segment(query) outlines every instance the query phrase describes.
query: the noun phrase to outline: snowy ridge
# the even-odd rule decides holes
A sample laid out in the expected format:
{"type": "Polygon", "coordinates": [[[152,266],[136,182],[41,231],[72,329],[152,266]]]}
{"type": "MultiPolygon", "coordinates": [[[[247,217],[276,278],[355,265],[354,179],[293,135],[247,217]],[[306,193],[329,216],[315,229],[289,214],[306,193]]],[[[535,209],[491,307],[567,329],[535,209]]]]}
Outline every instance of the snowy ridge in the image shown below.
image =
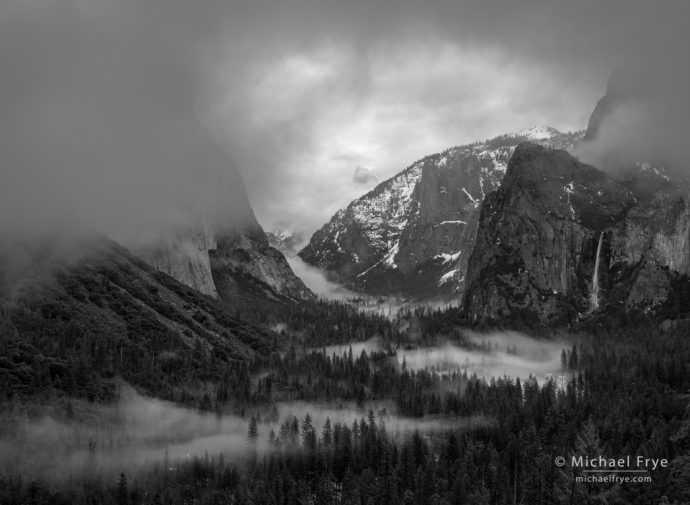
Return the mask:
{"type": "MultiPolygon", "coordinates": [[[[375,285],[387,271],[394,275],[414,275],[415,265],[430,264],[435,276],[435,284],[457,293],[462,291],[469,248],[473,243],[478,213],[486,194],[498,188],[506,172],[508,163],[517,145],[528,140],[553,148],[571,149],[583,137],[583,132],[565,134],[546,126],[535,127],[480,142],[451,148],[417,161],[393,177],[380,183],[371,191],[337,212],[326,225],[316,232],[300,255],[307,262],[334,273],[337,279],[353,288],[373,292],[379,289],[375,285]],[[429,196],[429,191],[437,193],[437,197],[429,196]]],[[[413,277],[408,284],[415,284],[413,277]]]]}
{"type": "Polygon", "coordinates": [[[524,137],[532,141],[548,140],[560,135],[562,134],[557,130],[551,127],[543,125],[538,125],[516,133],[513,135],[520,137],[524,137]]]}

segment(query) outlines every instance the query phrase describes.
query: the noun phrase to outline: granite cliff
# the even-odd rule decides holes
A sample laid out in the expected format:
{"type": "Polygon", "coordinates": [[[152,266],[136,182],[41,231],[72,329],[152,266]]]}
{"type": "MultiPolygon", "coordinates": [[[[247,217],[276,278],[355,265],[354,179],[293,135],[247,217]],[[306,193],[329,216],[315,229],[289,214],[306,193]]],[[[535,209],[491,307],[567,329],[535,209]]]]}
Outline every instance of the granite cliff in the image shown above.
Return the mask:
{"type": "Polygon", "coordinates": [[[421,159],[335,214],[330,221],[314,234],[309,243],[299,254],[303,260],[326,271],[333,279],[357,291],[378,295],[395,295],[421,299],[444,298],[459,299],[464,290],[467,265],[477,232],[480,206],[486,195],[498,188],[504,176],[507,164],[517,144],[526,140],[556,147],[571,148],[581,137],[581,133],[563,134],[552,128],[541,126],[485,141],[450,149],[421,159]]]}

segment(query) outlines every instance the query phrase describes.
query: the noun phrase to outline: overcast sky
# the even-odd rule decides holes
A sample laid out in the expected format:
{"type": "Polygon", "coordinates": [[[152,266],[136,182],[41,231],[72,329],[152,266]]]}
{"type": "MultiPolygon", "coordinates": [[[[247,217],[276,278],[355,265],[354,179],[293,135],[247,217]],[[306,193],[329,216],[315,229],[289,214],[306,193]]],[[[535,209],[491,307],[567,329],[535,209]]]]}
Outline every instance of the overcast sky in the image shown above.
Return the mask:
{"type": "MultiPolygon", "coordinates": [[[[58,212],[60,202],[69,201],[73,211],[96,215],[105,198],[109,207],[129,197],[128,212],[108,213],[109,222],[137,220],[136,216],[162,213],[156,204],[162,200],[189,200],[189,205],[237,198],[215,147],[194,141],[194,156],[184,149],[185,140],[202,134],[185,124],[192,116],[201,122],[227,157],[227,166],[240,170],[257,217],[266,229],[283,224],[311,233],[338,209],[376,184],[365,168],[383,180],[422,156],[453,146],[544,123],[565,131],[583,129],[612,69],[620,66],[667,59],[685,67],[690,4],[680,1],[527,1],[289,0],[230,0],[9,0],[0,7],[0,61],[4,70],[0,90],[2,147],[7,151],[32,144],[81,139],[75,146],[104,144],[112,163],[83,166],[85,160],[32,158],[46,167],[28,172],[11,158],[3,157],[2,175],[13,195],[1,194],[19,206],[37,178],[45,187],[35,200],[55,199],[51,212],[58,212]],[[115,118],[116,127],[93,131],[99,117],[115,118]],[[109,179],[109,191],[96,190],[103,178],[109,179]],[[55,175],[54,166],[63,162],[70,167],[55,175]],[[159,157],[147,145],[167,152],[159,157]],[[214,154],[200,153],[204,145],[214,154]]],[[[19,208],[5,205],[4,214],[19,212],[19,208]]]]}

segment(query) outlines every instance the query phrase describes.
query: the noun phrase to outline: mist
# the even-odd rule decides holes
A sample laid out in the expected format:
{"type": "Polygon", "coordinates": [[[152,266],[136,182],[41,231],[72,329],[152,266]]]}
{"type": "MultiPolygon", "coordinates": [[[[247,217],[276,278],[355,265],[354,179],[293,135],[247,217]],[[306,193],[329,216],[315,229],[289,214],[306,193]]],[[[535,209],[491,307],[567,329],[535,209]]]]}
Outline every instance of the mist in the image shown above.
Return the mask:
{"type": "Polygon", "coordinates": [[[469,430],[484,427],[492,423],[491,419],[482,415],[477,415],[465,417],[435,417],[413,418],[397,415],[393,407],[385,402],[381,402],[360,406],[347,402],[325,402],[321,403],[301,402],[293,402],[291,403],[278,403],[277,406],[282,418],[290,418],[294,416],[301,420],[308,412],[318,433],[328,419],[332,423],[338,422],[342,424],[351,425],[353,422],[368,418],[369,412],[374,413],[377,424],[383,424],[389,434],[402,436],[417,431],[426,434],[442,431],[457,430],[469,430]]]}
{"type": "Polygon", "coordinates": [[[339,284],[328,280],[325,273],[321,270],[306,263],[298,256],[290,256],[287,260],[295,274],[300,277],[307,287],[318,296],[325,299],[346,301],[360,296],[356,293],[339,284]]]}
{"type": "Polygon", "coordinates": [[[506,377],[524,380],[532,376],[540,382],[552,377],[556,378],[563,373],[561,366],[561,352],[569,346],[565,340],[550,340],[533,338],[520,332],[508,331],[481,333],[463,329],[465,344],[461,345],[452,342],[430,345],[419,344],[412,348],[405,346],[393,347],[377,337],[362,341],[317,348],[328,356],[333,355],[343,356],[351,350],[355,359],[363,352],[369,353],[391,349],[395,351],[395,358],[399,365],[404,365],[410,370],[426,370],[444,374],[456,372],[472,375],[489,380],[493,378],[506,377]]]}
{"type": "Polygon", "coordinates": [[[413,370],[426,369],[441,373],[462,372],[489,380],[493,378],[506,377],[524,380],[532,376],[542,381],[561,373],[561,352],[567,345],[562,341],[535,339],[519,332],[507,331],[487,333],[480,333],[465,331],[464,333],[471,346],[463,347],[450,343],[434,347],[420,347],[411,350],[399,349],[396,355],[398,362],[413,370]]]}
{"type": "Polygon", "coordinates": [[[690,174],[690,155],[687,149],[687,118],[690,113],[690,99],[686,91],[690,85],[690,76],[687,69],[681,65],[647,62],[641,62],[630,68],[622,68],[613,73],[608,83],[605,98],[600,101],[594,114],[589,140],[580,144],[574,153],[582,160],[616,175],[626,175],[624,171],[634,165],[646,164],[658,169],[668,169],[670,173],[686,177],[690,174]]]}
{"type": "Polygon", "coordinates": [[[73,411],[71,420],[47,415],[36,418],[5,418],[0,441],[0,474],[55,481],[70,479],[101,477],[114,480],[122,471],[133,477],[138,472],[159,465],[173,469],[179,463],[197,457],[223,457],[228,461],[240,463],[250,457],[273,449],[269,437],[270,431],[279,432],[281,423],[297,417],[300,423],[308,413],[318,434],[327,420],[348,424],[367,418],[370,410],[375,413],[377,423],[384,425],[390,434],[404,435],[416,431],[427,433],[445,430],[473,429],[487,425],[492,420],[480,415],[463,418],[433,418],[415,419],[397,416],[389,404],[379,403],[357,407],[347,402],[283,402],[253,411],[258,417],[263,411],[263,419],[258,424],[258,436],[255,445],[248,442],[249,416],[218,415],[185,408],[166,401],[142,396],[127,386],[123,386],[119,400],[115,404],[95,406],[74,401],[69,408],[73,411]],[[271,419],[271,412],[278,414],[271,419]]]}
{"type": "Polygon", "coordinates": [[[164,9],[161,2],[88,2],[69,0],[62,2],[5,2],[0,8],[0,60],[4,77],[0,83],[0,100],[3,112],[0,122],[0,233],[24,236],[94,231],[125,241],[155,233],[165,228],[196,227],[207,219],[227,225],[252,217],[237,165],[214,139],[195,112],[195,96],[201,76],[196,68],[205,12],[192,13],[180,2],[172,2],[164,9]]]}
{"type": "Polygon", "coordinates": [[[0,473],[7,475],[19,475],[56,480],[84,476],[87,472],[111,477],[123,472],[129,473],[157,462],[183,460],[207,454],[233,453],[238,459],[244,457],[250,449],[247,444],[247,419],[234,416],[220,416],[188,409],[165,401],[141,396],[129,387],[124,387],[116,404],[95,406],[73,402],[75,415],[72,421],[48,416],[39,418],[11,419],[10,427],[5,427],[0,438],[0,473]],[[89,443],[95,443],[95,453],[90,457],[89,443]]]}
{"type": "Polygon", "coordinates": [[[318,349],[322,351],[328,356],[335,354],[337,356],[343,356],[347,354],[351,351],[354,358],[356,358],[360,356],[363,351],[369,354],[374,351],[378,351],[383,350],[383,341],[378,337],[373,337],[368,340],[339,345],[329,345],[318,349]]]}
{"type": "MultiPolygon", "coordinates": [[[[428,153],[538,124],[549,124],[562,130],[582,129],[610,71],[622,65],[643,66],[654,61],[684,62],[689,35],[685,25],[689,7],[681,2],[596,2],[587,0],[574,5],[532,0],[515,4],[435,0],[430,3],[355,0],[349,8],[330,1],[296,0],[285,3],[205,0],[191,4],[180,0],[60,1],[4,2],[0,8],[0,60],[4,77],[0,83],[0,232],[28,233],[77,228],[95,229],[117,239],[170,226],[195,226],[210,214],[225,222],[247,215],[243,178],[260,222],[269,228],[286,221],[310,233],[369,186],[353,176],[358,167],[366,167],[384,179],[428,153]]],[[[678,62],[672,72],[658,75],[657,83],[687,82],[686,67],[678,62]]],[[[688,99],[682,84],[665,93],[683,111],[688,99]]],[[[676,121],[661,122],[664,139],[673,132],[676,121]]]]}

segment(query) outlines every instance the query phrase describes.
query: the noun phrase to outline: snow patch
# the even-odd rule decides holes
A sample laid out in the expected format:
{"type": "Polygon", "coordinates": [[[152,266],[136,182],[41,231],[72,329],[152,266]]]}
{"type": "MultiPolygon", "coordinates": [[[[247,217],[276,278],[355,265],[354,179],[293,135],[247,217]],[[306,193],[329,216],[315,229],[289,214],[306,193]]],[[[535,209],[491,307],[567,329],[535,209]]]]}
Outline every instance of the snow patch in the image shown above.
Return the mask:
{"type": "Polygon", "coordinates": [[[449,224],[461,224],[465,225],[467,224],[466,221],[460,220],[446,220],[441,222],[436,226],[439,226],[449,224]]]}
{"type": "Polygon", "coordinates": [[[455,253],[449,254],[445,253],[441,253],[434,256],[434,259],[441,259],[443,264],[458,260],[460,256],[462,251],[458,251],[455,253]]]}
{"type": "Polygon", "coordinates": [[[547,140],[561,134],[559,131],[551,127],[544,125],[537,125],[522,131],[515,133],[515,136],[524,137],[528,138],[530,140],[547,140]]]}
{"type": "Polygon", "coordinates": [[[453,279],[458,270],[459,269],[454,269],[442,275],[439,281],[439,285],[442,285],[453,279]]]}
{"type": "Polygon", "coordinates": [[[462,190],[471,201],[475,207],[478,207],[480,205],[480,201],[476,200],[465,188],[462,188],[462,190]]]}

